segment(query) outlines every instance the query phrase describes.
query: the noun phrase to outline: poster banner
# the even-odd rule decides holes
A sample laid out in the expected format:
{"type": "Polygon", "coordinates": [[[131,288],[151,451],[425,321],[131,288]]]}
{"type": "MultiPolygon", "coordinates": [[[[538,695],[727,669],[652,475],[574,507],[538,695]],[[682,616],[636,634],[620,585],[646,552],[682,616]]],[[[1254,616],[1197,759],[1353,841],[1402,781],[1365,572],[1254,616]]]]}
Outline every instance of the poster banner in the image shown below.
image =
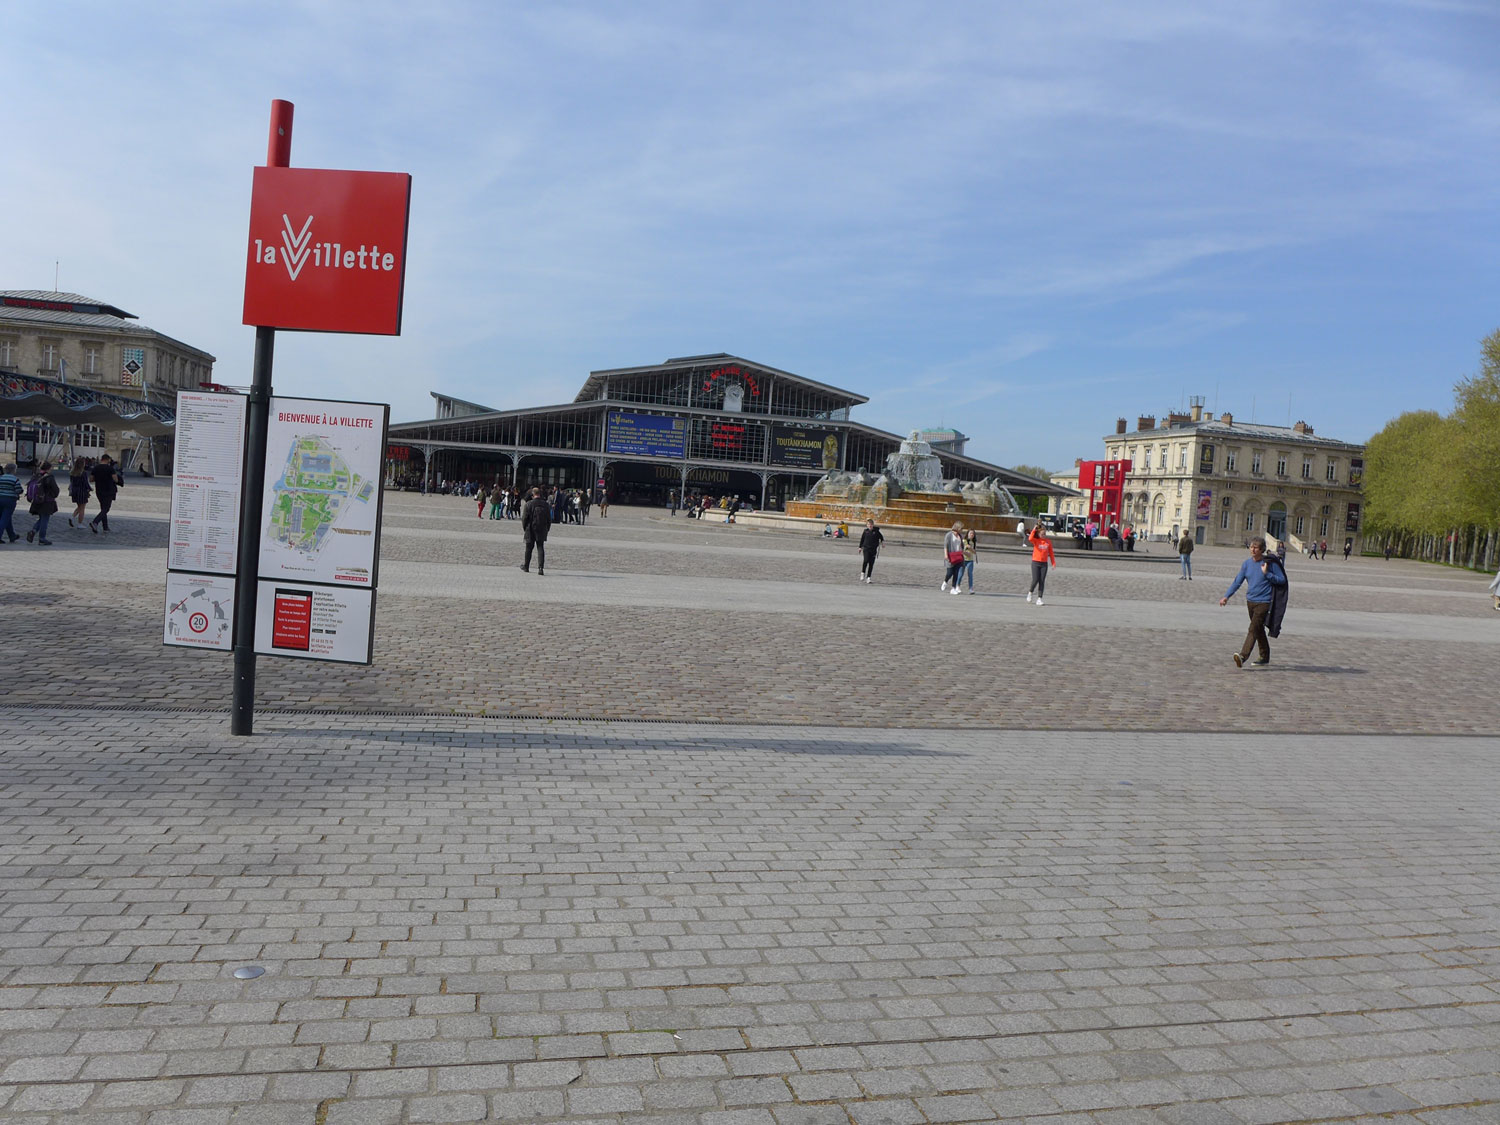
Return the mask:
{"type": "Polygon", "coordinates": [[[1360,485],[1362,481],[1363,469],[1363,458],[1352,458],[1350,462],[1350,466],[1348,474],[1348,483],[1350,487],[1356,487],[1360,485]]]}
{"type": "Polygon", "coordinates": [[[235,583],[235,577],[169,572],[167,576],[163,644],[228,651],[232,650],[235,583]]]}
{"type": "Polygon", "coordinates": [[[125,387],[138,387],[143,386],[145,366],[145,350],[141,348],[131,348],[127,347],[122,349],[121,385],[125,387]]]}
{"type": "Polygon", "coordinates": [[[236,394],[179,391],[177,396],[168,569],[233,575],[236,568],[246,422],[246,397],[236,394]]]}
{"type": "Polygon", "coordinates": [[[1345,529],[1347,533],[1354,533],[1359,531],[1360,527],[1360,517],[1361,505],[1358,503],[1350,503],[1347,507],[1345,529]]]}
{"type": "Polygon", "coordinates": [[[685,419],[623,411],[608,413],[606,453],[681,458],[686,454],[687,425],[685,419]]]}
{"type": "Polygon", "coordinates": [[[1212,490],[1198,490],[1197,501],[1196,520],[1201,521],[1208,521],[1211,517],[1211,508],[1212,490]]]}
{"type": "Polygon", "coordinates": [[[842,434],[836,431],[776,425],[772,427],[769,456],[769,464],[777,466],[800,468],[819,472],[837,469],[840,463],[842,434]]]}
{"type": "Polygon", "coordinates": [[[355,664],[371,664],[373,656],[374,591],[263,580],[258,583],[254,649],[259,654],[355,664]]]}
{"type": "Polygon", "coordinates": [[[389,408],[386,404],[272,397],[270,404],[259,577],[372,588],[377,585],[378,545],[381,520],[383,458],[386,451],[389,408]]]}

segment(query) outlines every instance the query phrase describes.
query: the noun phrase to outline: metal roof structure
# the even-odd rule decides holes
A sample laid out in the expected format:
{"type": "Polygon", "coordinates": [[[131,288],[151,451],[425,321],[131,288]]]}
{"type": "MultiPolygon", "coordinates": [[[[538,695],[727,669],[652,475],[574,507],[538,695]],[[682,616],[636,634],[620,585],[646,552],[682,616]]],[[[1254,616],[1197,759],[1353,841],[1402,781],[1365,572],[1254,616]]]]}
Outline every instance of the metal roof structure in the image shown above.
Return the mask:
{"type": "Polygon", "coordinates": [[[158,337],[186,351],[214,360],[211,354],[138,322],[135,315],[110,304],[80,294],[49,291],[22,290],[18,291],[0,291],[0,329],[9,324],[30,326],[43,329],[48,325],[105,333],[158,337]]]}
{"type": "Polygon", "coordinates": [[[126,427],[146,437],[170,435],[175,432],[175,409],[123,395],[58,381],[0,372],[0,418],[8,421],[41,419],[58,426],[94,425],[102,427],[126,427]]]}
{"type": "Polygon", "coordinates": [[[583,401],[597,398],[604,383],[611,378],[660,374],[678,370],[685,372],[705,366],[714,367],[734,365],[742,365],[764,374],[787,380],[798,386],[844,400],[846,407],[868,403],[868,397],[760,363],[727,353],[710,353],[702,355],[670,358],[661,364],[592,371],[576,396],[575,401],[583,401]]]}

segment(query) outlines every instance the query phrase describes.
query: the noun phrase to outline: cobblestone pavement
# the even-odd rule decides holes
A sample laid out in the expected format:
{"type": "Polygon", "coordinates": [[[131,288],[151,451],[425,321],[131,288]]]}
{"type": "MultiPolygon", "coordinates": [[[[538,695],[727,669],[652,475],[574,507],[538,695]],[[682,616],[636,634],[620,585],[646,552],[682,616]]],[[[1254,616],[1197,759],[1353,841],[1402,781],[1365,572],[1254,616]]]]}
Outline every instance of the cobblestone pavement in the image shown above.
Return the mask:
{"type": "Polygon", "coordinates": [[[1094,1125],[1389,1121],[1444,1125],[1500,1123],[1500,851],[1495,842],[1500,715],[1492,685],[1499,625],[1478,576],[1397,561],[1293,562],[1293,608],[1270,669],[1237,671],[1226,657],[1242,637],[1244,610],[1214,605],[1240,554],[1200,549],[1190,585],[1160,544],[1137,556],[1064,554],[1043,609],[1024,603],[1025,556],[1003,548],[983,554],[975,598],[940,595],[930,550],[892,546],[864,588],[848,545],[626,511],[555,532],[547,577],[519,573],[516,527],[477,521],[465,501],[390,497],[373,668],[261,660],[258,737],[227,737],[228,659],[159,646],[167,490],[131,482],[109,538],[58,528],[55,548],[0,547],[0,604],[15,669],[44,668],[45,690],[13,674],[0,745],[0,1124],[313,1125],[494,1121],[795,1125],[1018,1121],[1094,1125]]]}
{"type": "MultiPolygon", "coordinates": [[[[894,546],[880,557],[873,587],[857,583],[857,558],[849,544],[736,528],[631,508],[554,532],[547,576],[522,574],[516,524],[474,519],[467,501],[398,494],[388,498],[374,666],[368,669],[263,659],[258,673],[262,706],[285,708],[895,726],[1014,725],[1066,729],[1280,731],[1291,737],[1340,732],[1489,733],[1500,729],[1492,672],[1500,630],[1481,576],[1395,560],[1293,561],[1293,605],[1270,668],[1237,670],[1228,657],[1244,637],[1243,602],[1221,610],[1215,603],[1242,556],[1233,550],[1199,549],[1193,583],[1179,581],[1176,555],[1153,543],[1148,554],[1064,553],[1042,608],[1025,603],[1027,557],[1015,549],[986,550],[977,566],[977,596],[952,598],[936,590],[942,572],[927,549],[894,546]]],[[[229,658],[159,646],[167,489],[132,483],[109,538],[61,529],[51,550],[18,544],[0,549],[0,594],[8,624],[52,678],[52,703],[227,707],[229,658]]]]}
{"type": "Polygon", "coordinates": [[[1328,736],[1317,743],[1237,736],[890,730],[271,716],[250,743],[195,715],[10,711],[0,804],[0,1121],[84,1123],[592,1121],[751,1124],[1016,1121],[1055,1123],[1398,1121],[1466,1125],[1500,1121],[1500,863],[1493,828],[1500,806],[1495,739],[1328,736]],[[232,977],[246,963],[267,969],[258,980],[232,977]]]}

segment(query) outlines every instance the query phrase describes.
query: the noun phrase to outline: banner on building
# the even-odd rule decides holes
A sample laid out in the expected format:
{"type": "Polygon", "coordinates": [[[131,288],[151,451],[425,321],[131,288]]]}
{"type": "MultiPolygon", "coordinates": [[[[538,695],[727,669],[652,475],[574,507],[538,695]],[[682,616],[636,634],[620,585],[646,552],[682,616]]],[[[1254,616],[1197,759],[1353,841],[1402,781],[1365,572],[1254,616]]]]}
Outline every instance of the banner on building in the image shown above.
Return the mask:
{"type": "Polygon", "coordinates": [[[1211,517],[1211,508],[1212,490],[1198,490],[1196,517],[1197,521],[1208,521],[1211,517]]]}
{"type": "Polygon", "coordinates": [[[640,413],[619,411],[608,414],[605,452],[610,453],[660,457],[683,458],[686,454],[687,425],[685,419],[640,413]]]}
{"type": "Polygon", "coordinates": [[[128,348],[122,348],[122,360],[120,385],[126,387],[139,387],[143,385],[145,366],[145,350],[141,348],[128,348]]]}
{"type": "Polygon", "coordinates": [[[1350,464],[1348,479],[1349,486],[1354,487],[1358,486],[1362,483],[1363,467],[1363,458],[1352,458],[1350,464]]]}
{"type": "Polygon", "coordinates": [[[1346,532],[1351,533],[1359,532],[1360,518],[1360,504],[1356,503],[1350,503],[1347,508],[1346,521],[1346,532]]]}
{"type": "Polygon", "coordinates": [[[842,435],[838,431],[777,425],[772,427],[769,460],[770,465],[798,468],[821,472],[840,468],[842,435]]]}

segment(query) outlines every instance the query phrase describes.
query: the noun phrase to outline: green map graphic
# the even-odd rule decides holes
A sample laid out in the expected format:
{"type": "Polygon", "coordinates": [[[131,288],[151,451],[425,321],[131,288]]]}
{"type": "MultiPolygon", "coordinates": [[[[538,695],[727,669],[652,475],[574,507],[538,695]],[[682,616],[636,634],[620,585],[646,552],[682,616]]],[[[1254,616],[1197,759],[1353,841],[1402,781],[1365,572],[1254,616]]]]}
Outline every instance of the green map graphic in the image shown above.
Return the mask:
{"type": "Polygon", "coordinates": [[[320,436],[301,436],[294,440],[281,476],[272,487],[273,503],[266,533],[272,540],[310,556],[315,556],[325,543],[332,527],[352,502],[367,503],[374,492],[374,483],[354,474],[339,452],[320,436]]]}

